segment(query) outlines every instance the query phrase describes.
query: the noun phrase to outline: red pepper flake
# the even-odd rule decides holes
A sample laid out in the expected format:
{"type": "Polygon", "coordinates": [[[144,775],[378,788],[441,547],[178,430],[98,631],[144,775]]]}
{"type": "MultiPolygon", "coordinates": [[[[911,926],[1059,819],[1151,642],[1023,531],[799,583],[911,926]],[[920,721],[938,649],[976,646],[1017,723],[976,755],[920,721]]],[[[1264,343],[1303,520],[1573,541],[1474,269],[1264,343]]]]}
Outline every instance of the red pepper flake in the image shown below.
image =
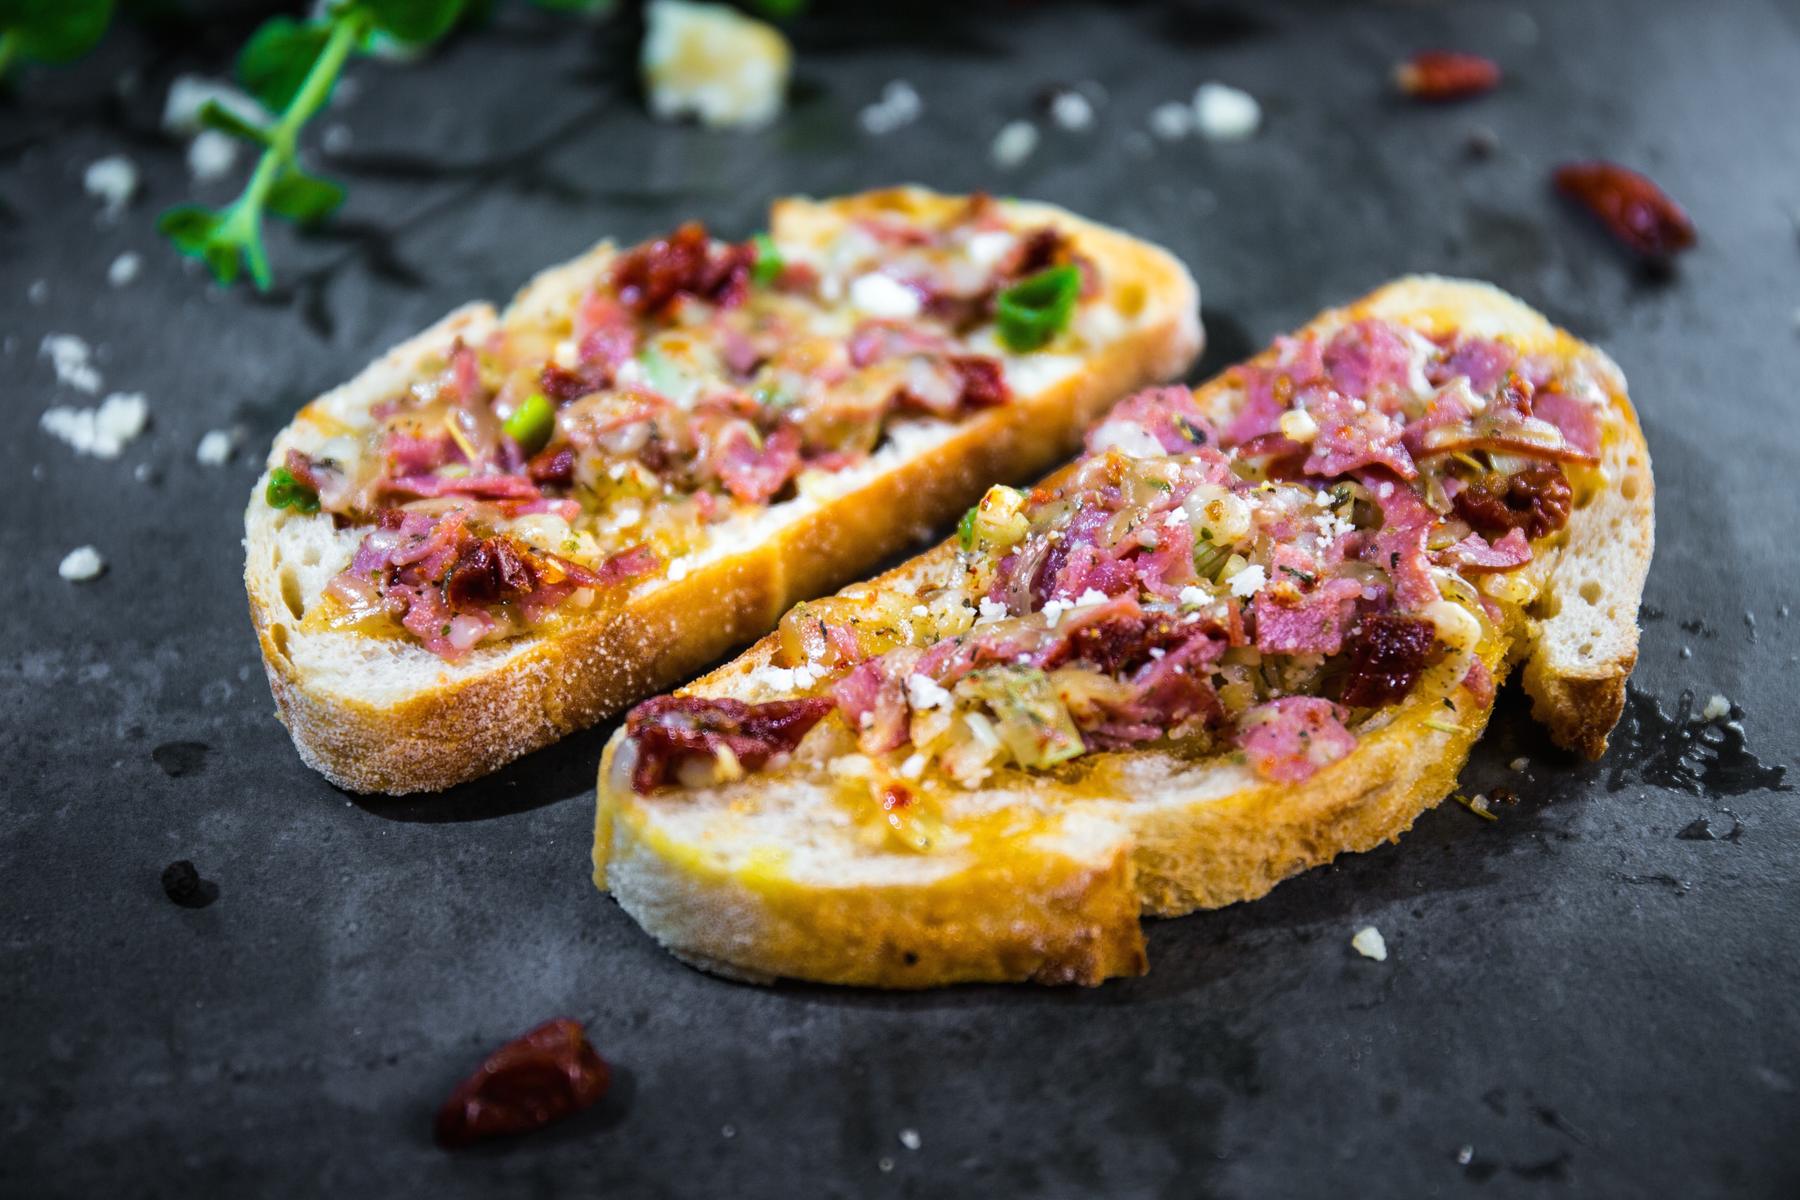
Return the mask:
{"type": "Polygon", "coordinates": [[[495,1051],[454,1091],[437,1114],[434,1139],[444,1148],[456,1148],[493,1137],[512,1135],[537,1129],[594,1104],[605,1094],[610,1082],[610,1069],[585,1038],[581,1023],[562,1017],[543,1024],[495,1051]]]}
{"type": "Polygon", "coordinates": [[[1695,226],[1684,210],[1646,176],[1613,163],[1599,160],[1562,165],[1553,175],[1557,191],[1591,211],[1616,238],[1633,251],[1649,259],[1662,259],[1696,244],[1695,226]]]}
{"type": "Polygon", "coordinates": [[[1477,55],[1450,51],[1422,51],[1395,67],[1393,75],[1396,86],[1405,94],[1413,98],[1433,102],[1461,100],[1492,91],[1501,80],[1501,69],[1493,61],[1477,55]]]}

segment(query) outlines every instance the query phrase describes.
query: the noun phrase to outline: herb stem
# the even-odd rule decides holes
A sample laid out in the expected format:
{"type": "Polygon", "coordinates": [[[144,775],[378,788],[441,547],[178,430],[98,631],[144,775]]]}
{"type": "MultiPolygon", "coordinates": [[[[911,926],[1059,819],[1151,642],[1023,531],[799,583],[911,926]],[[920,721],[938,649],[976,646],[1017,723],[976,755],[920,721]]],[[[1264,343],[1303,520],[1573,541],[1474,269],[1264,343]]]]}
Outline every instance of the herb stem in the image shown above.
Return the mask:
{"type": "Polygon", "coordinates": [[[333,16],[331,33],[299,89],[278,122],[268,130],[268,145],[243,193],[232,203],[223,229],[245,247],[252,277],[258,289],[266,292],[272,282],[272,275],[258,229],[267,196],[284,167],[295,161],[299,132],[325,103],[350,54],[371,30],[371,17],[364,9],[343,9],[333,16]]]}

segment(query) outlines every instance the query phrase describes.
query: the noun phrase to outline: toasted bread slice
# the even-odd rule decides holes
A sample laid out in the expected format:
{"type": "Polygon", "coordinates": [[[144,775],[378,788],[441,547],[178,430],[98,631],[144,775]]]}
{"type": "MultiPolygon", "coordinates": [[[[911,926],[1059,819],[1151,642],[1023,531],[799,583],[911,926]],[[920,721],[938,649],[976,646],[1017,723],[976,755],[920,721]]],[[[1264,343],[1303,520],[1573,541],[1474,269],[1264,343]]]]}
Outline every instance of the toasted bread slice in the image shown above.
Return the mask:
{"type": "MultiPolygon", "coordinates": [[[[673,683],[765,631],[794,601],[826,591],[944,524],[995,478],[1029,478],[1072,449],[1084,425],[1123,390],[1184,372],[1200,350],[1197,288],[1180,262],[1154,246],[1047,205],[1002,200],[997,207],[1013,223],[1047,223],[1071,237],[1075,253],[1095,264],[1102,289],[1082,337],[1029,353],[1009,354],[988,335],[980,349],[1003,362],[1011,400],[956,419],[905,416],[887,424],[883,444],[857,466],[803,472],[796,496],[714,524],[701,547],[552,628],[484,644],[450,662],[405,637],[374,637],[309,621],[329,580],[346,568],[367,528],[265,502],[270,475],[293,450],[314,454],[334,438],[370,429],[373,406],[405,390],[428,360],[440,363],[457,343],[479,344],[496,330],[566,320],[617,258],[610,243],[536,277],[501,315],[486,305],[467,306],[385,355],[350,382],[311,402],[277,438],[246,512],[246,588],[274,699],[303,759],[338,785],[354,791],[397,793],[441,789],[480,775],[673,683]]],[[[929,220],[969,202],[915,188],[899,188],[821,202],[788,198],[773,206],[770,235],[789,257],[803,256],[855,220],[894,217],[929,220]]]]}
{"type": "MultiPolygon", "coordinates": [[[[1352,752],[1299,783],[1270,782],[1230,753],[1190,754],[1171,744],[1087,754],[1045,771],[1004,770],[975,789],[946,788],[926,852],[880,836],[881,814],[847,801],[834,771],[852,733],[830,714],[783,760],[731,782],[639,792],[632,787],[635,744],[622,729],[607,747],[599,775],[594,877],[651,935],[682,959],[720,974],[756,981],[786,978],[907,989],[968,981],[1097,982],[1147,969],[1139,915],[1171,916],[1258,897],[1292,874],[1397,837],[1448,793],[1491,711],[1492,698],[1458,684],[1461,665],[1428,669],[1407,698],[1370,718],[1352,752]]],[[[1637,642],[1636,613],[1653,542],[1650,460],[1617,367],[1517,300],[1488,285],[1416,276],[1398,281],[1308,325],[1320,333],[1374,315],[1429,333],[1455,330],[1510,339],[1525,351],[1578,356],[1605,394],[1599,486],[1578,497],[1566,527],[1540,543],[1524,573],[1537,597],[1484,637],[1476,652],[1497,686],[1519,662],[1538,717],[1559,743],[1596,757],[1618,717],[1637,642]]],[[[682,693],[767,701],[781,636],[772,635],[682,693]]],[[[953,540],[846,594],[872,607],[955,578],[957,547],[953,540]]],[[[1223,419],[1243,399],[1229,372],[1196,391],[1198,404],[1223,419]]]]}

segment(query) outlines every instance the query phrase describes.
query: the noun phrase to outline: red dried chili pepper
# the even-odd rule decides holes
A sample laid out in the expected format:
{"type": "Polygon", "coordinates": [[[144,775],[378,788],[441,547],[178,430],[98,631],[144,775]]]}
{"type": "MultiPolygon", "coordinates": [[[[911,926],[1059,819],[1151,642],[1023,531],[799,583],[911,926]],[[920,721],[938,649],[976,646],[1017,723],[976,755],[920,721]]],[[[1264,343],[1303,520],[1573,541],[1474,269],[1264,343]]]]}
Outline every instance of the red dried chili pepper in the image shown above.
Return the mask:
{"type": "Polygon", "coordinates": [[[1554,172],[1554,183],[1559,192],[1590,210],[1618,240],[1637,253],[1649,258],[1662,258],[1695,245],[1696,233],[1692,221],[1681,207],[1646,176],[1612,163],[1598,160],[1563,165],[1554,172]]]}
{"type": "Polygon", "coordinates": [[[1493,61],[1477,55],[1448,51],[1423,51],[1397,66],[1394,71],[1394,80],[1399,89],[1408,96],[1427,101],[1447,101],[1463,99],[1486,93],[1497,86],[1501,78],[1501,69],[1493,61]]]}
{"type": "Polygon", "coordinates": [[[496,1050],[454,1091],[437,1114],[434,1137],[440,1146],[453,1149],[484,1139],[534,1130],[595,1104],[605,1093],[610,1083],[610,1069],[586,1040],[581,1023],[560,1017],[544,1024],[496,1050]]]}

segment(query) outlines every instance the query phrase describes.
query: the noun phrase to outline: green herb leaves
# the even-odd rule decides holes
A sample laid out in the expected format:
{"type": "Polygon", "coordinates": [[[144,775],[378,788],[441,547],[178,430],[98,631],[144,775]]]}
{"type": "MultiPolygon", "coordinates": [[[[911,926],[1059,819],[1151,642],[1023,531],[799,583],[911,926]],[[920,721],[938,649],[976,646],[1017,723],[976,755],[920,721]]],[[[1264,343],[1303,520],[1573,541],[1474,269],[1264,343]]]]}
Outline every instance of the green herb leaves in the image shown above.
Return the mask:
{"type": "Polygon", "coordinates": [[[1021,353],[1039,349],[1067,325],[1081,290],[1082,280],[1079,268],[1070,264],[1046,269],[1024,279],[999,292],[996,298],[995,313],[1000,340],[1012,351],[1021,353]]]}
{"type": "Polygon", "coordinates": [[[771,236],[766,233],[757,233],[752,240],[755,255],[751,271],[752,281],[759,286],[768,286],[778,279],[785,267],[784,259],[771,236]]]}
{"type": "Polygon", "coordinates": [[[99,41],[109,25],[114,7],[113,0],[0,0],[0,77],[15,58],[50,64],[67,62],[85,53],[99,41]]]}
{"type": "Polygon", "coordinates": [[[286,467],[277,467],[271,473],[265,492],[265,500],[273,508],[290,508],[304,514],[318,513],[320,506],[316,491],[297,480],[286,467]]]}

